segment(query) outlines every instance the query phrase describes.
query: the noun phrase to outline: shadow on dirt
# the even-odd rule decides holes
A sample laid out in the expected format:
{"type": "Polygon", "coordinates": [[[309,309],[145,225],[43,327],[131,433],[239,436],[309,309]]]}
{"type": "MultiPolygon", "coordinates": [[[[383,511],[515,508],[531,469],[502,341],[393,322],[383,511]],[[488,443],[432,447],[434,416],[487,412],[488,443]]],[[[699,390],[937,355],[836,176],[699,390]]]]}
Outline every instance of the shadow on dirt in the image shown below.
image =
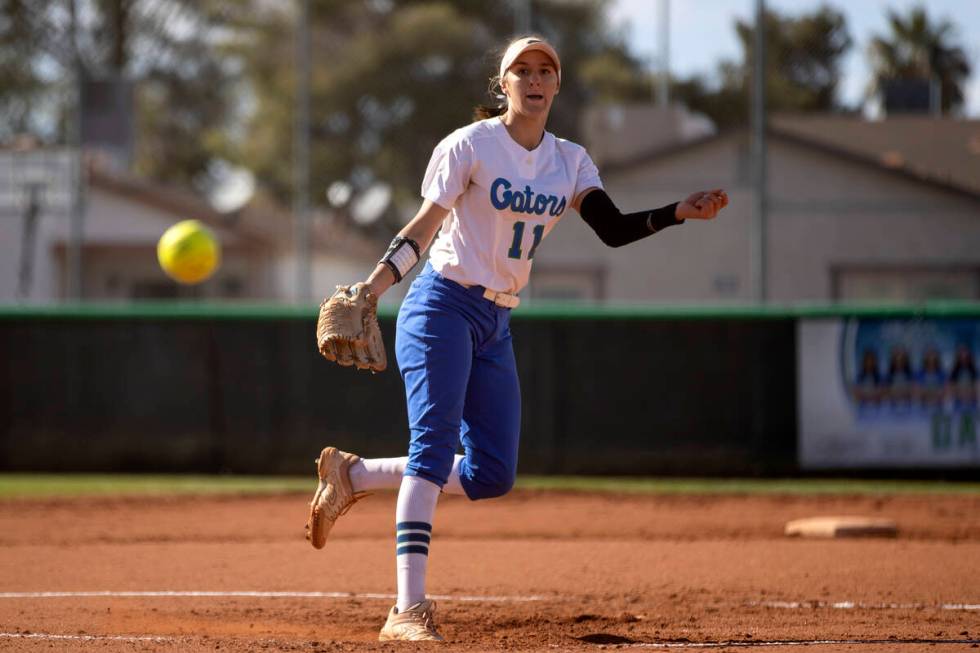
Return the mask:
{"type": "Polygon", "coordinates": [[[580,641],[593,644],[615,645],[618,644],[632,644],[637,642],[627,637],[605,633],[595,633],[574,638],[580,641]]]}

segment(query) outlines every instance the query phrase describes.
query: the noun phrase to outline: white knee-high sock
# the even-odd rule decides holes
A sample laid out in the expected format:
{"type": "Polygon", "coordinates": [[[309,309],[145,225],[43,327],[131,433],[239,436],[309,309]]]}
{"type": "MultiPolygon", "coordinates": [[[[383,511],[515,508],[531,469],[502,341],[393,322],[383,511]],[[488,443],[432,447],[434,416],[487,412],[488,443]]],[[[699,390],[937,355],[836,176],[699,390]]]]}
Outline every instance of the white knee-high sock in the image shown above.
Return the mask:
{"type": "Polygon", "coordinates": [[[396,511],[396,530],[397,610],[402,611],[425,599],[425,584],[429,546],[431,537],[433,518],[440,491],[439,485],[417,476],[405,476],[402,480],[398,496],[396,511]]]}
{"type": "Polygon", "coordinates": [[[350,467],[349,472],[351,483],[355,492],[384,489],[398,489],[401,485],[403,475],[408,461],[407,457],[393,458],[362,459],[350,467]]]}
{"type": "MultiPolygon", "coordinates": [[[[362,459],[350,467],[349,473],[352,486],[355,492],[385,489],[397,489],[401,487],[402,480],[408,461],[407,457],[390,458],[362,459]]],[[[447,494],[454,495],[465,495],[459,476],[459,466],[464,457],[456,454],[450,475],[442,491],[447,494]]]]}

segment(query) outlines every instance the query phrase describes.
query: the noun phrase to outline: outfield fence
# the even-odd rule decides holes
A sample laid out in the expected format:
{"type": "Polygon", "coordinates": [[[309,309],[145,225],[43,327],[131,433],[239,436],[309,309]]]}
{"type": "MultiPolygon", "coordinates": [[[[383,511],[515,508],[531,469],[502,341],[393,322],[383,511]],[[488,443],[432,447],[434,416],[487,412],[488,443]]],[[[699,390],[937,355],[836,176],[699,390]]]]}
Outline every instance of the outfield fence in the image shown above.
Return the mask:
{"type": "MultiPolygon", "coordinates": [[[[0,469],[8,471],[134,471],[275,474],[307,473],[318,450],[328,443],[368,456],[403,455],[407,440],[403,387],[393,359],[394,312],[382,309],[381,322],[391,361],[389,370],[376,375],[330,364],[318,356],[314,340],[314,308],[170,305],[7,307],[0,309],[0,469]]],[[[803,307],[643,308],[523,307],[514,312],[512,324],[523,398],[520,468],[523,473],[568,474],[782,475],[801,473],[800,323],[858,320],[904,324],[980,322],[979,306],[950,304],[919,307],[803,307]]],[[[891,468],[980,470],[963,441],[961,458],[951,464],[893,464],[891,468]]]]}

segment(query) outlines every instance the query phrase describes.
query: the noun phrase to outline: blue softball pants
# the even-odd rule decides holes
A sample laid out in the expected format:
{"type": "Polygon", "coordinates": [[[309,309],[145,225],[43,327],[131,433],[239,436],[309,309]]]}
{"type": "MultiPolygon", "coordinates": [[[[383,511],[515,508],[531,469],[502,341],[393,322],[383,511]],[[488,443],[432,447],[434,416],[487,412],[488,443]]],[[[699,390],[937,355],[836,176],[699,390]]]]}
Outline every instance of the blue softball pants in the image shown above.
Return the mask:
{"type": "Polygon", "coordinates": [[[420,476],[442,487],[450,475],[456,451],[462,444],[464,456],[459,469],[461,484],[468,497],[473,500],[502,496],[511,489],[515,480],[520,426],[520,393],[509,323],[510,311],[484,298],[482,286],[467,287],[442,277],[428,263],[412,283],[399,311],[396,335],[396,358],[405,384],[410,432],[411,436],[406,474],[420,476]]]}

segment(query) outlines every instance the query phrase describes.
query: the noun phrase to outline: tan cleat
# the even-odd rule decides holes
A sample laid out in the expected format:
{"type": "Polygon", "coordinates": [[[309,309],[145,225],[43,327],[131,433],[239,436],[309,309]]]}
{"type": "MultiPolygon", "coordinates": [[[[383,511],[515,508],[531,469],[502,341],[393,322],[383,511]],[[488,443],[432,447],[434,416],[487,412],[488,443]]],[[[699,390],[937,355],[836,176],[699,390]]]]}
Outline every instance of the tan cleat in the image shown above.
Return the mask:
{"type": "Polygon", "coordinates": [[[436,603],[431,600],[424,600],[399,613],[396,607],[392,607],[386,622],[379,635],[379,641],[444,641],[437,631],[433,619],[436,603]]]}
{"type": "Polygon", "coordinates": [[[355,502],[367,496],[366,492],[354,493],[350,479],[349,467],[360,460],[359,456],[341,451],[333,447],[325,447],[316,461],[318,470],[319,484],[310,506],[310,514],[306,529],[306,537],[317,550],[323,548],[329,533],[338,517],[345,514],[355,502]]]}

